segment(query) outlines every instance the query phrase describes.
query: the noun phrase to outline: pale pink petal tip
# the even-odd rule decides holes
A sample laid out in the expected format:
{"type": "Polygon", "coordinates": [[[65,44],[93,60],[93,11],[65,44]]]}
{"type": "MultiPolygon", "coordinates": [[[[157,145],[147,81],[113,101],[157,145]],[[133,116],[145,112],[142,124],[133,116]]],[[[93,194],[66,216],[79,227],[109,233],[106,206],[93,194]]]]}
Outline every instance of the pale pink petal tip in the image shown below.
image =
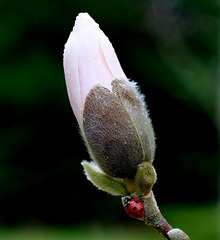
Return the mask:
{"type": "Polygon", "coordinates": [[[80,31],[83,30],[99,30],[99,26],[88,13],[80,13],[76,18],[75,24],[73,28],[73,32],[76,32],[80,30],[80,31]]]}

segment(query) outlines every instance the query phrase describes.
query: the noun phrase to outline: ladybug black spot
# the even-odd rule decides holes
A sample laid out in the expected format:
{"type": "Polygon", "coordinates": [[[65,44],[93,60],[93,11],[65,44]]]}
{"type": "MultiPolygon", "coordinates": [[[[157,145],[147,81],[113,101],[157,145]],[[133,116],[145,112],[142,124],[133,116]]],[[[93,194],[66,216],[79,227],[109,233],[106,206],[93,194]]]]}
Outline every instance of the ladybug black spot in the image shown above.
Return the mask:
{"type": "Polygon", "coordinates": [[[137,204],[140,202],[136,201],[137,204]]]}
{"type": "Polygon", "coordinates": [[[126,197],[124,201],[125,204],[128,204],[131,198],[132,197],[126,197]]]}
{"type": "Polygon", "coordinates": [[[134,207],[133,206],[133,210],[136,210],[138,208],[134,207]]]}
{"type": "Polygon", "coordinates": [[[140,210],[141,214],[142,213],[144,209],[142,207],[140,210]]]}

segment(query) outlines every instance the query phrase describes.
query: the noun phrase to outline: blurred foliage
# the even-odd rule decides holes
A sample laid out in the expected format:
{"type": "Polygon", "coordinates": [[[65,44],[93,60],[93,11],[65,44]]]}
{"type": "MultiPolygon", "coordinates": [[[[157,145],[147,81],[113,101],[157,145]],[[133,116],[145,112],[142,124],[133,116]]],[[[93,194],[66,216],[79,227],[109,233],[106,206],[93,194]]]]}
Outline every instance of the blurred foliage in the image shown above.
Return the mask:
{"type": "MultiPolygon", "coordinates": [[[[13,240],[74,240],[104,240],[102,239],[109,240],[117,239],[124,240],[134,240],[132,239],[141,240],[151,239],[158,240],[164,240],[163,236],[159,234],[152,228],[132,218],[130,223],[120,223],[114,224],[114,222],[107,224],[100,221],[95,221],[91,223],[86,222],[83,224],[76,224],[73,226],[69,226],[64,228],[59,226],[45,226],[33,223],[28,225],[24,225],[13,227],[0,227],[0,234],[2,239],[13,240]]],[[[163,209],[169,219],[186,231],[190,235],[191,239],[204,240],[210,239],[217,240],[218,234],[216,219],[217,219],[216,208],[212,206],[201,207],[189,206],[191,207],[175,206],[176,207],[170,206],[163,209]],[[204,220],[204,212],[206,216],[204,220]]]]}
{"type": "Polygon", "coordinates": [[[86,11],[99,23],[101,28],[110,39],[115,48],[123,69],[128,77],[137,81],[146,97],[157,137],[157,150],[155,165],[158,175],[158,181],[154,188],[158,203],[175,202],[191,203],[195,202],[204,203],[216,201],[217,195],[218,162],[217,157],[217,123],[215,118],[217,49],[218,11],[217,3],[206,0],[129,0],[113,1],[67,0],[11,1],[1,0],[0,29],[0,108],[1,112],[0,137],[0,222],[9,224],[21,221],[42,221],[65,224],[90,218],[94,216],[117,220],[127,219],[121,216],[122,209],[120,199],[111,197],[96,189],[88,182],[83,174],[80,162],[88,156],[80,139],[75,119],[70,106],[66,90],[62,63],[63,49],[78,13],[86,11]]]}

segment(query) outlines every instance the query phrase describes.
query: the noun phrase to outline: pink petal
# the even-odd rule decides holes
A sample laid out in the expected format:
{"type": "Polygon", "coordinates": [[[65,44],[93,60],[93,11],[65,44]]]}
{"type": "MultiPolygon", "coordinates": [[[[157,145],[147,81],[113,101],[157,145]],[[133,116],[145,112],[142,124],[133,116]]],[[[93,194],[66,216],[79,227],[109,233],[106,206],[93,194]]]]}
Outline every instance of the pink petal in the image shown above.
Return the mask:
{"type": "Polygon", "coordinates": [[[70,102],[76,117],[80,125],[82,123],[83,109],[86,97],[91,89],[96,85],[99,84],[111,90],[112,90],[111,82],[115,79],[127,79],[121,67],[111,43],[100,28],[98,24],[90,17],[88,13],[81,13],[77,16],[73,30],[71,33],[65,46],[64,55],[64,68],[66,81],[70,102]]]}

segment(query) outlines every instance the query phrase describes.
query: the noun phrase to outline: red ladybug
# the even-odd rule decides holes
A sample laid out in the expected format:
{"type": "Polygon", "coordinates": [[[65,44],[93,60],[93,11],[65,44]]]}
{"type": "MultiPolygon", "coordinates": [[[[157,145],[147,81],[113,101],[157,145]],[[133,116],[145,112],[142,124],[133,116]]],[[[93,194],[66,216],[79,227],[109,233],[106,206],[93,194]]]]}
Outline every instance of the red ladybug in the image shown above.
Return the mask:
{"type": "Polygon", "coordinates": [[[127,213],[132,217],[137,219],[145,217],[144,216],[144,208],[140,201],[136,200],[138,199],[132,198],[129,196],[123,199],[124,204],[124,208],[127,213]]]}

